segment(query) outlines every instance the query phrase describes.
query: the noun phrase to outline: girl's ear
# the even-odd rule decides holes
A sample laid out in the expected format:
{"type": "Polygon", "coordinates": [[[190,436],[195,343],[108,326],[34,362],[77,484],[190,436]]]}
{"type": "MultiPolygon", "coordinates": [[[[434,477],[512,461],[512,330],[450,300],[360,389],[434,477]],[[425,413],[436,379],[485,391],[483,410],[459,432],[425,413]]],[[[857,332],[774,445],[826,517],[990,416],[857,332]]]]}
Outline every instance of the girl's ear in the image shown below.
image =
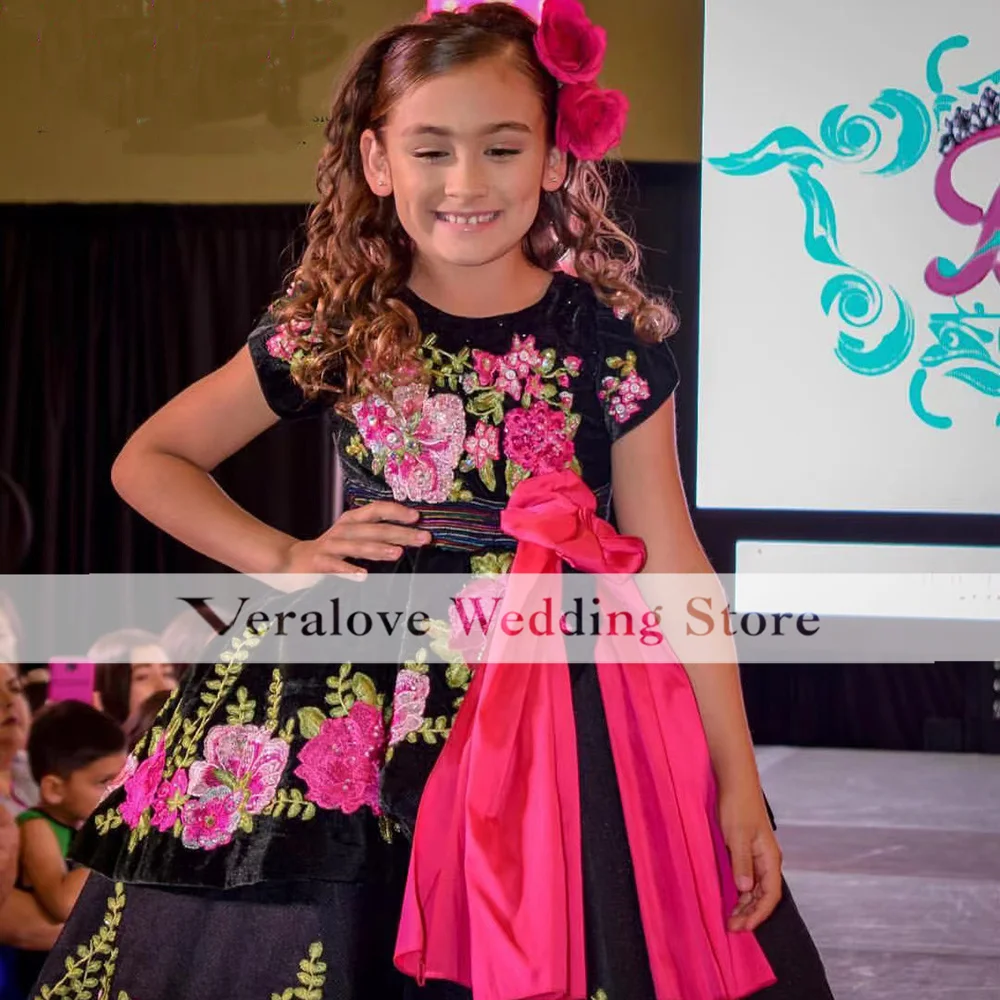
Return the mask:
{"type": "Polygon", "coordinates": [[[379,197],[388,197],[392,192],[392,183],[387,156],[381,143],[373,130],[369,129],[362,134],[360,141],[360,150],[363,167],[367,183],[374,194],[379,197]]]}
{"type": "Polygon", "coordinates": [[[561,188],[566,179],[568,167],[566,153],[553,146],[546,157],[545,170],[542,180],[542,189],[548,192],[554,192],[561,188]]]}

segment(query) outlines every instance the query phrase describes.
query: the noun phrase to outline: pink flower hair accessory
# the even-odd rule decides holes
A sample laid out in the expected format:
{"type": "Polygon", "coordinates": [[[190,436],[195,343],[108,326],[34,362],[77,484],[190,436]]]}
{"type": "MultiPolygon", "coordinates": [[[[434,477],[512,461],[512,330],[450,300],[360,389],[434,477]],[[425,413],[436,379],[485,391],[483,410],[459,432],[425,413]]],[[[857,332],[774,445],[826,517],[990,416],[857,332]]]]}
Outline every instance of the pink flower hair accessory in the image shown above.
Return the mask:
{"type": "MultiPolygon", "coordinates": [[[[530,16],[538,25],[534,40],[535,50],[540,62],[556,80],[559,86],[556,113],[556,147],[582,160],[599,160],[622,141],[630,104],[621,91],[602,89],[595,83],[603,64],[607,41],[606,31],[590,21],[580,0],[504,0],[530,16]]],[[[428,0],[423,20],[439,12],[462,13],[486,0],[428,0]]]]}

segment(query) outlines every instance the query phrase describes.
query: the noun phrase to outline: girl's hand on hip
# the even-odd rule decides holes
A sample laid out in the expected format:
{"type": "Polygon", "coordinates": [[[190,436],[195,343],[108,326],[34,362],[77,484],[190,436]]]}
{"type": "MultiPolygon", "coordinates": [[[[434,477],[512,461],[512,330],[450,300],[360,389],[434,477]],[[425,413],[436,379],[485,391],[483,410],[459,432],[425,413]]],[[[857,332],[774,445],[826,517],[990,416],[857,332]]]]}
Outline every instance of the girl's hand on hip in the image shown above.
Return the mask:
{"type": "Polygon", "coordinates": [[[364,576],[365,572],[349,560],[394,561],[402,556],[405,547],[424,546],[432,540],[430,532],[414,527],[419,520],[419,512],[393,501],[376,501],[345,511],[329,529],[316,539],[295,542],[290,546],[282,572],[289,574],[338,573],[364,576]]]}

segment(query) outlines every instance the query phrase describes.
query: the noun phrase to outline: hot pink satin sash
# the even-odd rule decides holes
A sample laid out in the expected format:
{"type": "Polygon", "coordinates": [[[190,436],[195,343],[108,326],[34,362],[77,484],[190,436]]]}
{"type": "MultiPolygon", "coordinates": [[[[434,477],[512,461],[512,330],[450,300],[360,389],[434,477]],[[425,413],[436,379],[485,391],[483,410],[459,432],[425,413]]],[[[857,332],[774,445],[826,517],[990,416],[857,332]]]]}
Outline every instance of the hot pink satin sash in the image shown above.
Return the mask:
{"type": "MultiPolygon", "coordinates": [[[[470,987],[476,1000],[587,1000],[577,746],[568,667],[545,656],[531,663],[532,643],[563,642],[562,636],[535,639],[496,632],[491,642],[490,662],[477,668],[465,699],[421,798],[395,954],[396,967],[417,980],[444,979],[470,987]]],[[[776,981],[753,934],[728,932],[725,922],[738,898],[729,858],[715,818],[716,789],[701,719],[686,672],[661,646],[650,655],[632,637],[627,648],[615,636],[601,635],[595,653],[657,1000],[735,1000],[776,981]]],[[[567,471],[525,480],[516,488],[502,519],[503,530],[519,542],[500,613],[527,606],[537,574],[559,574],[563,560],[580,571],[599,574],[599,594],[640,621],[648,609],[629,575],[640,570],[646,554],[640,540],[620,535],[597,515],[594,495],[576,475],[567,471]]]]}

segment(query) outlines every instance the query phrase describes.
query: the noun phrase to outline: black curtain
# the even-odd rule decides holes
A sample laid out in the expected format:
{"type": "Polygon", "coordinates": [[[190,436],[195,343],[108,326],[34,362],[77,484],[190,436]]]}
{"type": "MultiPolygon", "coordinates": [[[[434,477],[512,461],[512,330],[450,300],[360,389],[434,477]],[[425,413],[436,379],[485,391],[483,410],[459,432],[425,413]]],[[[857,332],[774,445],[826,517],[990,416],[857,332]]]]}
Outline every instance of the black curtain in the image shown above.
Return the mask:
{"type": "MultiPolygon", "coordinates": [[[[236,352],[276,291],[299,249],[305,210],[302,206],[198,207],[46,205],[0,207],[2,278],[0,305],[0,463],[26,491],[35,517],[35,540],[21,571],[39,573],[218,571],[222,569],[158,532],[121,502],[110,484],[110,467],[128,436],[151,413],[187,385],[216,368],[236,352]]],[[[322,420],[291,427],[279,425],[218,469],[219,484],[250,512],[295,535],[312,536],[323,529],[328,470],[322,420]]]]}

